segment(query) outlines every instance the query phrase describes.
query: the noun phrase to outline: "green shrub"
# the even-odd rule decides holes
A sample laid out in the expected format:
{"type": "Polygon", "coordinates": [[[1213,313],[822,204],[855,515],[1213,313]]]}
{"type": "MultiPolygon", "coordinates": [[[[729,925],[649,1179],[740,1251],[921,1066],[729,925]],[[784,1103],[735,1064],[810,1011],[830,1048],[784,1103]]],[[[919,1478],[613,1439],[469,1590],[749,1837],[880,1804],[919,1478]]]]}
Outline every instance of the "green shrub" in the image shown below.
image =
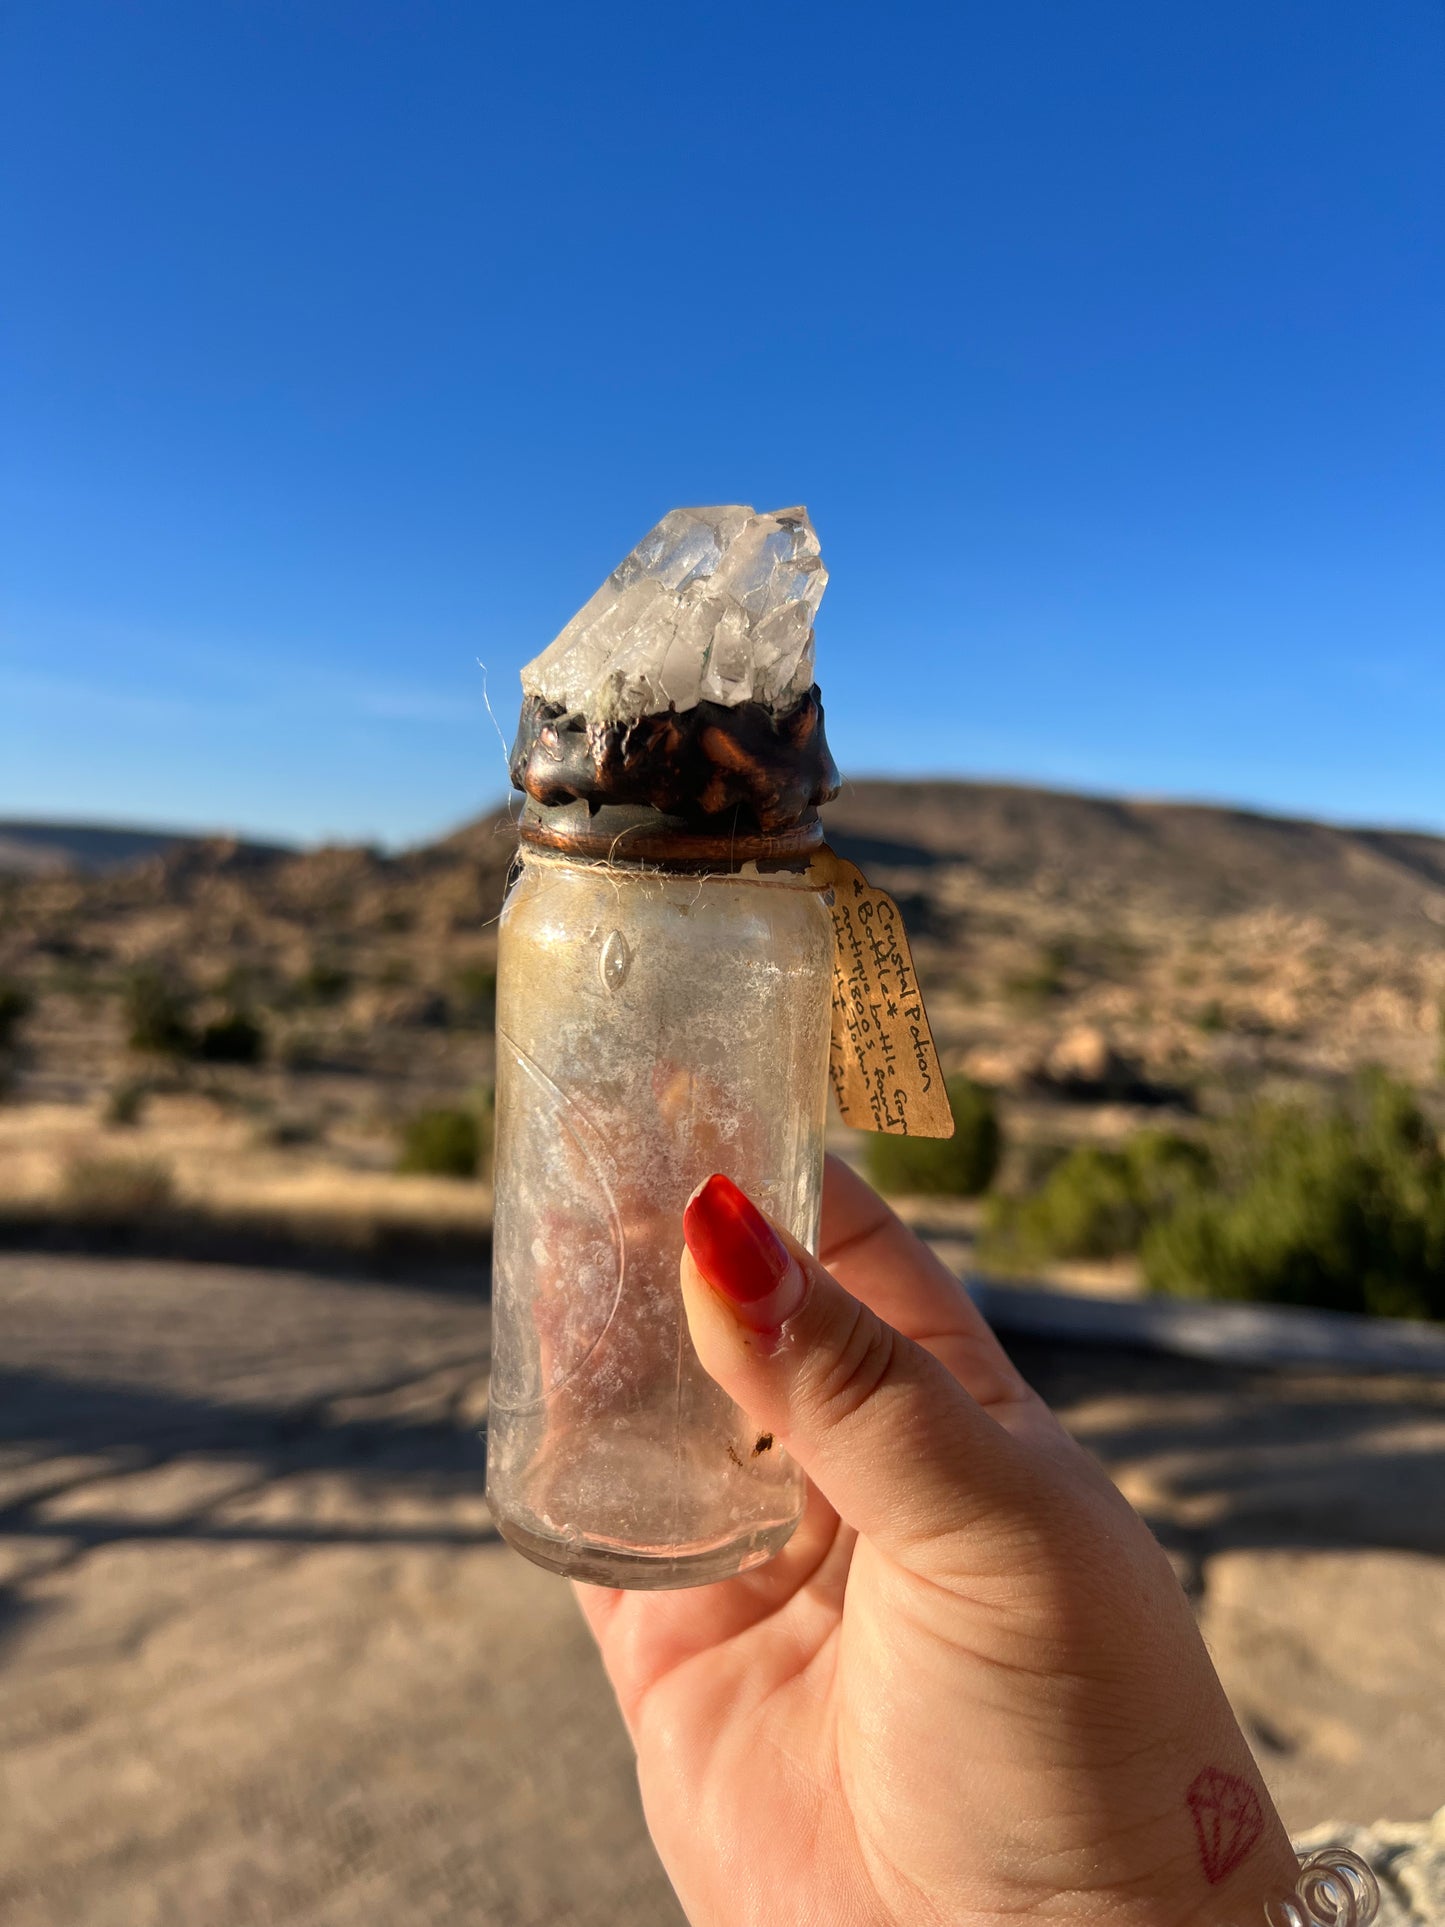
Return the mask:
{"type": "Polygon", "coordinates": [[[1007,976],[1003,981],[1002,990],[1008,1000],[1026,1009],[1039,1009],[1063,994],[1067,986],[1065,973],[1075,960],[1073,946],[1065,941],[1047,945],[1041,950],[1036,964],[1025,971],[1007,976]]]}
{"type": "Polygon", "coordinates": [[[276,967],[263,958],[233,962],[210,988],[226,1009],[250,1012],[283,1007],[288,1000],[291,990],[290,981],[276,967]]]}
{"type": "Polygon", "coordinates": [[[352,975],[345,967],[330,959],[315,958],[306,971],[297,979],[293,989],[294,1000],[302,1004],[317,1006],[334,1005],[343,999],[351,987],[352,975]]]}
{"type": "Polygon", "coordinates": [[[141,969],[129,979],[124,990],[124,1006],[128,1043],[132,1049],[157,1055],[188,1056],[194,1049],[196,1040],[188,1020],[185,1001],[161,973],[153,969],[141,969]]]}
{"type": "Polygon", "coordinates": [[[280,1062],[286,1070],[304,1073],[324,1070],[331,1064],[333,1053],[329,1051],[325,1040],[309,1030],[302,1029],[291,1032],[282,1039],[277,1054],[280,1062]]]}
{"type": "Polygon", "coordinates": [[[1322,1113],[1295,1106],[1259,1106],[1245,1116],[1232,1141],[1221,1185],[1193,1193],[1150,1229],[1141,1246],[1146,1278],[1152,1290],[1170,1295],[1306,1305],[1380,1315],[1445,1318],[1445,1157],[1412,1092],[1377,1073],[1363,1081],[1353,1101],[1322,1113]]]}
{"type": "Polygon", "coordinates": [[[195,1055],[206,1062],[234,1064],[257,1064],[263,1059],[265,1047],[265,1033],[257,1021],[242,1010],[233,1010],[203,1027],[196,1041],[195,1055]]]}
{"type": "Polygon", "coordinates": [[[74,1216],[113,1222],[129,1221],[163,1211],[173,1202],[174,1190],[170,1169],[160,1161],[119,1158],[83,1156],[75,1158],[66,1169],[62,1189],[62,1205],[74,1216]]]}
{"type": "Polygon", "coordinates": [[[324,1136],[323,1124],[317,1119],[293,1114],[289,1114],[262,1121],[256,1128],[254,1142],[260,1147],[270,1149],[288,1149],[316,1143],[324,1136]]]}
{"type": "Polygon", "coordinates": [[[494,970],[482,965],[468,965],[458,970],[453,979],[452,1008],[459,1023],[489,1027],[495,1022],[496,994],[496,975],[494,970]]]}
{"type": "Polygon", "coordinates": [[[471,1178],[476,1177],[484,1146],[483,1131],[476,1115],[470,1111],[453,1108],[437,1108],[419,1112],[407,1121],[402,1130],[402,1147],[397,1167],[400,1172],[471,1178]]]}
{"type": "Polygon", "coordinates": [[[480,1149],[479,1160],[479,1174],[490,1176],[495,1137],[495,1093],[492,1085],[480,1084],[471,1089],[467,1098],[477,1122],[480,1149]]]}
{"type": "Polygon", "coordinates": [[[1195,1019],[1198,1029],[1206,1034],[1218,1034],[1228,1029],[1228,1020],[1222,1003],[1216,998],[1208,1001],[1198,1012],[1195,1019]]]}
{"type": "Polygon", "coordinates": [[[116,1085],[109,1094],[103,1113],[105,1124],[115,1128],[130,1128],[139,1124],[146,1101],[150,1094],[150,1087],[144,1080],[131,1079],[116,1085]]]}
{"type": "Polygon", "coordinates": [[[1120,1148],[1079,1147],[1057,1162],[1027,1196],[991,1200],[981,1253],[985,1261],[1017,1269],[1068,1258],[1101,1258],[1137,1252],[1150,1289],[1174,1296],[1297,1304],[1373,1314],[1445,1318],[1445,1160],[1435,1133],[1410,1089],[1378,1073],[1363,1078],[1349,1100],[1327,1107],[1259,1103],[1215,1130],[1208,1146],[1169,1133],[1144,1132],[1120,1148]]]}
{"type": "Polygon", "coordinates": [[[1078,1146],[1054,1164],[1036,1190],[1020,1198],[999,1197],[991,1201],[982,1251],[988,1261],[1013,1268],[1062,1259],[1104,1259],[1136,1252],[1149,1226],[1209,1178],[1209,1154],[1196,1141],[1166,1132],[1148,1130],[1120,1148],[1078,1146]]]}
{"type": "Polygon", "coordinates": [[[1003,1135],[993,1091],[963,1076],[947,1079],[947,1089],[955,1124],[954,1137],[945,1140],[869,1133],[863,1158],[872,1183],[887,1194],[976,1196],[986,1191],[996,1175],[1003,1148],[1003,1135]]]}
{"type": "Polygon", "coordinates": [[[19,1025],[32,1009],[32,1000],[24,986],[10,979],[0,979],[0,1048],[9,1045],[19,1025]]]}
{"type": "Polygon", "coordinates": [[[1135,977],[1148,958],[1148,949],[1137,939],[1121,931],[1104,929],[1095,933],[1092,943],[1087,948],[1085,960],[1094,975],[1108,981],[1123,982],[1135,977]]]}

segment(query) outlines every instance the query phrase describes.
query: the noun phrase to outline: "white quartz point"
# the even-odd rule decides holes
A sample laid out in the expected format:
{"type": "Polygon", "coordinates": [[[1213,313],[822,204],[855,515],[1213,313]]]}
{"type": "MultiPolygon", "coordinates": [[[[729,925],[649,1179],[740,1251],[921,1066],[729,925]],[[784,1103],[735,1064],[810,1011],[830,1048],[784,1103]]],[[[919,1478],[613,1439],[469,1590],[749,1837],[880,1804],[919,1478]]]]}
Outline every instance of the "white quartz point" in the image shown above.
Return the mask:
{"type": "Polygon", "coordinates": [[[744,505],[672,510],[631,552],[545,651],[522,670],[523,692],[595,723],[612,723],[672,709],[688,710],[704,699],[732,707],[753,700],[784,712],[808,691],[814,680],[812,623],[828,577],[806,509],[799,507],[761,514],[744,505]]]}

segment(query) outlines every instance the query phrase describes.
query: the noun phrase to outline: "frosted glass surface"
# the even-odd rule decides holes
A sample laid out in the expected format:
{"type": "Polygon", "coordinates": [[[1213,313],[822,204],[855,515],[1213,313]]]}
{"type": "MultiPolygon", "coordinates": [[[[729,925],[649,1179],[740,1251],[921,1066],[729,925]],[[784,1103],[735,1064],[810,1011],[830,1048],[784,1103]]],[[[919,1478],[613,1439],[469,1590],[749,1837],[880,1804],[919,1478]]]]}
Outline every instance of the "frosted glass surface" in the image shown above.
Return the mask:
{"type": "Polygon", "coordinates": [[[701,1370],[690,1345],[677,1282],[682,1209],[696,1185],[722,1170],[808,1245],[816,1243],[826,1100],[832,936],[825,906],[796,880],[660,877],[530,855],[504,909],[499,966],[493,1377],[488,1431],[489,1497],[505,1535],[541,1563],[616,1584],[675,1585],[717,1577],[765,1559],[789,1534],[802,1506],[802,1476],[701,1370]]]}

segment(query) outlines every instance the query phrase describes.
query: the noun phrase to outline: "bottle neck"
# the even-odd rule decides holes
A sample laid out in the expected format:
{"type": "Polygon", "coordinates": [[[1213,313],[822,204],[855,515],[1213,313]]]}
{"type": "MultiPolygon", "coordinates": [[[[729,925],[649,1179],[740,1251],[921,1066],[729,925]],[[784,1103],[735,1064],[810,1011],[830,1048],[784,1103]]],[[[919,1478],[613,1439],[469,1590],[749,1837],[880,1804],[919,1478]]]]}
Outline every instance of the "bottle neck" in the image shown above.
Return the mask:
{"type": "Polygon", "coordinates": [[[769,835],[752,826],[734,826],[724,819],[706,831],[647,807],[611,806],[591,810],[585,802],[546,807],[529,799],[518,826],[523,849],[624,867],[692,874],[725,872],[747,868],[803,871],[823,842],[823,827],[815,810],[809,810],[802,821],[769,835]]]}

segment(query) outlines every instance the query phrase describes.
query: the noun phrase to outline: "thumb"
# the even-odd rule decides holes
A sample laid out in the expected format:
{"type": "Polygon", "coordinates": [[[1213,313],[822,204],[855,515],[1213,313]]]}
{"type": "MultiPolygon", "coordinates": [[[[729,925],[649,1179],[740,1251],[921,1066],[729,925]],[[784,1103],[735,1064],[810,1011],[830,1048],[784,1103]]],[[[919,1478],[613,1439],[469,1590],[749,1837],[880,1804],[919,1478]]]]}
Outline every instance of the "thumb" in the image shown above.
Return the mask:
{"type": "Polygon", "coordinates": [[[989,1513],[1021,1511],[1032,1481],[1027,1456],[936,1359],[844,1290],[810,1253],[771,1223],[728,1178],[714,1174],[698,1189],[685,1210],[681,1281],[692,1340],[703,1366],[760,1427],[770,1431],[801,1465],[843,1519],[901,1562],[915,1567],[951,1565],[948,1541],[989,1513]]]}

